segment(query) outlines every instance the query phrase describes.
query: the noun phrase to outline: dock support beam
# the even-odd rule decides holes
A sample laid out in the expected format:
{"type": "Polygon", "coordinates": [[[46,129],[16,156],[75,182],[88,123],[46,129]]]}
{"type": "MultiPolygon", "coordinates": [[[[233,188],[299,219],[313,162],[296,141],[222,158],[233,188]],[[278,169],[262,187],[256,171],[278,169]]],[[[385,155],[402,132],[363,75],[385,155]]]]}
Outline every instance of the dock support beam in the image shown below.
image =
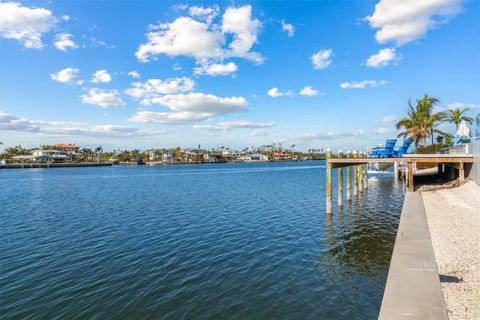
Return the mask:
{"type": "Polygon", "coordinates": [[[465,163],[461,162],[459,164],[459,177],[460,185],[463,185],[465,181],[465,175],[464,164],[465,163]]]}
{"type": "Polygon", "coordinates": [[[337,185],[337,199],[338,207],[342,207],[343,205],[343,169],[344,168],[340,167],[338,169],[337,180],[338,178],[337,185]]]}
{"type": "Polygon", "coordinates": [[[354,196],[356,197],[358,194],[358,179],[357,166],[355,165],[353,166],[354,170],[353,175],[354,180],[353,187],[354,196]]]}
{"type": "Polygon", "coordinates": [[[327,160],[326,171],[326,208],[327,214],[331,214],[332,212],[332,165],[327,160]]]}
{"type": "Polygon", "coordinates": [[[346,180],[347,178],[346,187],[346,200],[349,201],[351,200],[351,170],[350,166],[347,166],[346,169],[346,180]]]}
{"type": "Polygon", "coordinates": [[[408,191],[413,192],[414,190],[413,173],[413,164],[412,162],[408,162],[408,177],[407,179],[408,191]]]}

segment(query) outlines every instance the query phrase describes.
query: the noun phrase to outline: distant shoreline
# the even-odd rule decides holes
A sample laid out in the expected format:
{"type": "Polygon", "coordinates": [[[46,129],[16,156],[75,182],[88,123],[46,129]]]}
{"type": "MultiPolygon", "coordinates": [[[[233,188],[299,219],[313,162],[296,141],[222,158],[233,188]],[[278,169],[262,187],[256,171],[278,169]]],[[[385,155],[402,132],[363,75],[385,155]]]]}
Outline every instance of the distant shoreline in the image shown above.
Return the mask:
{"type": "Polygon", "coordinates": [[[182,165],[190,165],[215,164],[238,163],[268,163],[272,162],[279,163],[294,162],[315,161],[319,160],[309,160],[285,160],[275,161],[271,160],[263,161],[239,161],[217,162],[187,162],[183,161],[171,162],[148,162],[143,164],[129,163],[120,163],[116,164],[109,162],[94,162],[72,163],[20,163],[0,164],[0,169],[24,169],[47,168],[67,168],[90,167],[124,166],[159,166],[182,165]]]}

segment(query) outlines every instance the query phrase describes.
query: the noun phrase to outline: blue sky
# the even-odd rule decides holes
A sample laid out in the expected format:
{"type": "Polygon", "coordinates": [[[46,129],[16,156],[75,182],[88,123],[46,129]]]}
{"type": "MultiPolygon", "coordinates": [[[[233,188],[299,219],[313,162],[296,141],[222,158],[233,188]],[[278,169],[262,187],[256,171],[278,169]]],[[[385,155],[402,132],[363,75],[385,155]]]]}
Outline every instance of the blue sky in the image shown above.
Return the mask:
{"type": "Polygon", "coordinates": [[[480,34],[480,2],[451,0],[412,1],[382,0],[378,1],[286,1],[185,2],[147,1],[41,1],[1,2],[0,13],[0,141],[9,146],[20,144],[27,147],[54,142],[74,142],[84,146],[102,145],[106,150],[115,148],[190,147],[200,145],[209,148],[224,146],[239,148],[273,143],[296,144],[298,148],[365,149],[395,135],[394,121],[405,114],[408,99],[420,98],[426,92],[441,99],[440,108],[471,107],[470,116],[480,113],[480,34]]]}

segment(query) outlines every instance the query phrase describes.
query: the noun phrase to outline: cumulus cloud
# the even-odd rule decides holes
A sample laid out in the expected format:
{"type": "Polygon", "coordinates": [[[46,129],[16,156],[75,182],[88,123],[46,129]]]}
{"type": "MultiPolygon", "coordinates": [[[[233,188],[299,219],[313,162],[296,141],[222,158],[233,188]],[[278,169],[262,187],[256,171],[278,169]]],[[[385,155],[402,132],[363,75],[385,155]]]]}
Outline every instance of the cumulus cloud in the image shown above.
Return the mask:
{"type": "Polygon", "coordinates": [[[139,46],[135,54],[138,60],[146,62],[162,53],[171,57],[186,56],[194,58],[198,64],[221,60],[230,57],[240,57],[260,64],[265,60],[260,54],[250,50],[256,42],[261,25],[260,20],[252,18],[252,9],[250,5],[238,7],[228,7],[225,11],[219,24],[211,22],[217,15],[219,9],[213,8],[190,7],[190,17],[182,16],[170,23],[162,23],[150,26],[150,31],[147,35],[147,42],[139,46]],[[226,40],[227,35],[232,38],[229,44],[226,40]]]}
{"type": "Polygon", "coordinates": [[[253,130],[255,131],[251,132],[250,136],[255,137],[261,137],[268,136],[269,133],[267,131],[261,130],[253,130]]]}
{"type": "Polygon", "coordinates": [[[194,89],[195,83],[191,78],[185,77],[181,77],[177,78],[170,78],[165,80],[157,79],[149,79],[144,82],[136,82],[132,83],[132,87],[127,89],[125,93],[135,98],[139,99],[143,99],[141,104],[147,105],[151,104],[151,99],[158,97],[165,94],[172,94],[190,91],[194,89]]]}
{"type": "Polygon", "coordinates": [[[77,75],[80,70],[77,68],[66,68],[54,73],[50,74],[51,79],[62,83],[70,83],[75,79],[77,75]]]}
{"type": "Polygon", "coordinates": [[[395,115],[389,115],[382,117],[382,118],[375,121],[375,122],[392,123],[398,120],[398,117],[395,115]]]}
{"type": "Polygon", "coordinates": [[[138,71],[134,70],[129,72],[128,71],[128,76],[133,77],[131,78],[136,78],[136,79],[140,78],[140,75],[138,71]]]}
{"type": "Polygon", "coordinates": [[[297,139],[302,140],[330,140],[342,138],[355,138],[359,139],[366,138],[373,136],[382,135],[388,134],[392,132],[392,130],[385,128],[376,128],[378,129],[370,130],[360,129],[349,131],[342,131],[334,132],[336,131],[324,132],[311,132],[303,133],[297,136],[297,139]]]}
{"type": "Polygon", "coordinates": [[[381,0],[375,5],[375,10],[372,15],[365,18],[369,23],[372,28],[377,29],[375,36],[377,42],[382,43],[393,41],[398,45],[402,45],[422,37],[431,29],[442,23],[446,23],[451,18],[459,13],[461,9],[460,0],[431,0],[427,1],[407,0],[381,0]]]}
{"type": "Polygon", "coordinates": [[[285,92],[281,92],[277,87],[273,87],[267,91],[267,94],[271,97],[275,98],[283,96],[291,96],[294,94],[290,91],[285,92]]]}
{"type": "Polygon", "coordinates": [[[194,74],[199,75],[203,75],[216,76],[221,75],[223,76],[228,75],[238,70],[236,63],[230,62],[229,63],[223,64],[211,63],[213,64],[203,64],[199,67],[194,68],[194,74]]]}
{"type": "Polygon", "coordinates": [[[293,37],[295,32],[295,29],[293,25],[285,22],[284,20],[281,20],[282,30],[283,31],[287,33],[288,37],[293,37]]]}
{"type": "Polygon", "coordinates": [[[311,86],[306,86],[300,91],[300,95],[302,96],[306,96],[310,97],[319,95],[320,94],[324,94],[315,89],[311,86]]]}
{"type": "Polygon", "coordinates": [[[247,103],[246,99],[242,97],[218,97],[211,94],[195,93],[182,94],[160,96],[150,99],[150,103],[159,105],[167,108],[171,110],[170,112],[164,112],[142,111],[138,112],[128,120],[132,122],[157,123],[171,124],[174,123],[183,123],[195,121],[205,120],[216,116],[234,112],[243,111],[246,109],[247,103]]]}
{"type": "Polygon", "coordinates": [[[149,135],[163,133],[167,131],[163,130],[155,130],[157,131],[144,130],[132,127],[107,124],[103,125],[93,125],[59,121],[48,121],[30,120],[0,111],[0,130],[4,130],[26,132],[31,132],[44,135],[65,136],[88,136],[97,137],[120,138],[125,138],[145,136],[149,135]]]}
{"type": "Polygon", "coordinates": [[[51,11],[43,8],[35,8],[22,6],[22,4],[14,2],[2,2],[0,5],[0,36],[9,39],[14,39],[22,43],[27,48],[34,48],[38,49],[43,47],[42,36],[45,33],[50,31],[56,23],[56,19],[53,15],[51,11]]]}
{"type": "Polygon", "coordinates": [[[108,83],[112,80],[112,76],[104,69],[103,69],[95,72],[92,76],[91,82],[94,83],[108,83]]]}
{"type": "Polygon", "coordinates": [[[318,70],[324,69],[331,65],[332,61],[333,54],[333,50],[331,49],[324,49],[326,50],[321,50],[311,56],[311,59],[315,69],[320,69],[318,70]]]}
{"type": "Polygon", "coordinates": [[[453,102],[447,105],[448,109],[456,109],[458,108],[463,109],[467,108],[472,109],[480,109],[480,105],[478,104],[471,103],[457,102],[453,102]]]}
{"type": "Polygon", "coordinates": [[[88,104],[95,105],[99,106],[103,108],[116,107],[121,107],[126,106],[122,99],[118,95],[118,91],[116,90],[105,91],[98,88],[91,88],[87,94],[81,95],[82,101],[83,103],[88,104]]]}
{"type": "Polygon", "coordinates": [[[230,121],[220,122],[216,124],[210,125],[194,125],[193,128],[201,130],[210,131],[227,131],[233,129],[255,129],[273,127],[275,124],[272,122],[256,122],[240,120],[230,121]]]}
{"type": "Polygon", "coordinates": [[[393,62],[396,62],[402,59],[401,55],[397,53],[395,48],[385,48],[387,49],[382,49],[376,54],[372,55],[367,59],[365,64],[369,67],[378,68],[386,66],[393,62]]]}
{"type": "Polygon", "coordinates": [[[70,48],[74,49],[80,47],[71,39],[74,35],[67,33],[60,33],[55,36],[54,46],[58,49],[65,52],[69,48],[70,48]]]}
{"type": "Polygon", "coordinates": [[[357,82],[345,82],[340,84],[341,89],[362,89],[367,87],[368,86],[373,87],[377,87],[381,85],[385,85],[387,81],[383,80],[378,80],[380,81],[374,80],[363,80],[365,81],[357,82]]]}

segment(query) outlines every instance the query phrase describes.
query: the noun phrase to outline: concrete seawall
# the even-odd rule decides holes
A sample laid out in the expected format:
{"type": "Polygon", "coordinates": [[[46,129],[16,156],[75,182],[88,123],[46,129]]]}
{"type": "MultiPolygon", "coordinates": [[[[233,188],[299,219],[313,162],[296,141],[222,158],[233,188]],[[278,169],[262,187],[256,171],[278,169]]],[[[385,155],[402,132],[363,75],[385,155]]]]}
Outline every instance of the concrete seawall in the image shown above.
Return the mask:
{"type": "Polygon", "coordinates": [[[380,320],[393,319],[431,319],[439,320],[448,319],[447,312],[441,289],[439,276],[422,196],[420,192],[407,192],[405,199],[390,266],[379,317],[380,320]]]}
{"type": "Polygon", "coordinates": [[[95,162],[75,163],[71,163],[65,162],[67,163],[29,163],[21,164],[23,163],[6,164],[0,165],[0,169],[16,169],[37,168],[54,168],[77,167],[97,167],[112,166],[112,163],[100,162],[95,162]]]}

